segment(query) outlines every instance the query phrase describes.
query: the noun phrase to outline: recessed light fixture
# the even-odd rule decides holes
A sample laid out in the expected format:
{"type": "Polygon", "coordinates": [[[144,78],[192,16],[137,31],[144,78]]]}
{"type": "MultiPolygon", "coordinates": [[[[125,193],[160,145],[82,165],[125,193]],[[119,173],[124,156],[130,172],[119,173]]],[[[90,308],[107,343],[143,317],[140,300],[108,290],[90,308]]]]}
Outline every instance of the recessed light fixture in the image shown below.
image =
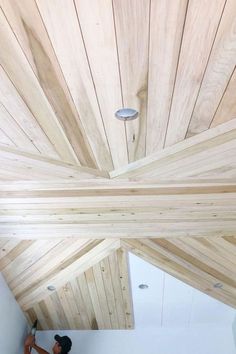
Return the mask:
{"type": "Polygon", "coordinates": [[[47,286],[47,288],[49,291],[53,291],[57,289],[54,287],[56,286],[51,285],[47,286]]]}
{"type": "Polygon", "coordinates": [[[223,288],[223,284],[221,283],[216,283],[212,286],[214,286],[214,288],[221,288],[219,289],[223,288]]]}
{"type": "Polygon", "coordinates": [[[127,108],[123,108],[118,110],[115,112],[115,117],[120,120],[124,121],[128,121],[136,119],[138,116],[138,111],[134,110],[136,109],[127,108]]]}
{"type": "Polygon", "coordinates": [[[149,286],[146,284],[140,284],[138,287],[141,289],[148,289],[149,286]]]}

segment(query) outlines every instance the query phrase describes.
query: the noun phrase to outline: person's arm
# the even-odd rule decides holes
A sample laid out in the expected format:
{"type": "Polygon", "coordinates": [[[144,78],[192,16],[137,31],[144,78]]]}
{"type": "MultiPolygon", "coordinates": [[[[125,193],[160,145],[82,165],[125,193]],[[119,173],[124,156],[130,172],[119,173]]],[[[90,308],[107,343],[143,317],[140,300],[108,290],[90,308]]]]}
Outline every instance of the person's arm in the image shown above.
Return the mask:
{"type": "Polygon", "coordinates": [[[35,337],[31,335],[30,335],[26,338],[24,348],[24,354],[30,354],[30,349],[33,348],[38,352],[36,353],[43,354],[50,354],[42,348],[36,345],[35,341],[35,337]]]}

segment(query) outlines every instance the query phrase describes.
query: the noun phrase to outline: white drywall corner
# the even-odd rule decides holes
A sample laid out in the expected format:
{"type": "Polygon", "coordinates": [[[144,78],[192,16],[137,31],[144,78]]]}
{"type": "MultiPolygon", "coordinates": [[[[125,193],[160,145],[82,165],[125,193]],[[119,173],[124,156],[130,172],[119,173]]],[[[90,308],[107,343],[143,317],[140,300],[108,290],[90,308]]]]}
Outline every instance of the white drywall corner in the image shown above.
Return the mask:
{"type": "Polygon", "coordinates": [[[0,350],[1,354],[23,354],[23,342],[28,330],[27,326],[27,322],[19,306],[15,300],[3,277],[0,272],[0,334],[0,338],[1,348],[0,350]]]}

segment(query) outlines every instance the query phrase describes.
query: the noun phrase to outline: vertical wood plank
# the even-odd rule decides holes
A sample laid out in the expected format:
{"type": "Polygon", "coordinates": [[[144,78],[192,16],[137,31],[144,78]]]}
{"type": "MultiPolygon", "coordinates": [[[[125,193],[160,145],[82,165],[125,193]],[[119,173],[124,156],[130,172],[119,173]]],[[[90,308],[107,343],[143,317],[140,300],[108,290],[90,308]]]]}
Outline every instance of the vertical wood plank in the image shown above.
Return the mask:
{"type": "Polygon", "coordinates": [[[174,84],[178,61],[184,24],[188,0],[182,0],[169,1],[163,0],[153,0],[151,4],[150,33],[149,66],[148,91],[148,106],[147,129],[146,154],[148,155],[163,148],[165,139],[174,84]]]}
{"type": "Polygon", "coordinates": [[[123,101],[124,107],[136,109],[139,113],[139,119],[125,123],[126,127],[129,163],[145,156],[146,130],[147,87],[148,85],[148,57],[149,35],[149,24],[150,0],[114,0],[113,4],[117,42],[118,56],[119,60],[123,101]]]}
{"type": "Polygon", "coordinates": [[[183,140],[185,137],[198,93],[208,60],[222,13],[225,4],[225,0],[218,0],[211,2],[204,0],[191,0],[189,3],[180,54],[175,85],[174,90],[169,121],[166,138],[165,146],[169,146],[183,140]]]}
{"type": "Polygon", "coordinates": [[[112,0],[75,0],[79,23],[81,27],[82,33],[95,86],[102,115],[114,166],[116,168],[128,163],[127,146],[124,123],[114,117],[114,112],[122,107],[122,101],[118,62],[112,5],[112,0]]]}

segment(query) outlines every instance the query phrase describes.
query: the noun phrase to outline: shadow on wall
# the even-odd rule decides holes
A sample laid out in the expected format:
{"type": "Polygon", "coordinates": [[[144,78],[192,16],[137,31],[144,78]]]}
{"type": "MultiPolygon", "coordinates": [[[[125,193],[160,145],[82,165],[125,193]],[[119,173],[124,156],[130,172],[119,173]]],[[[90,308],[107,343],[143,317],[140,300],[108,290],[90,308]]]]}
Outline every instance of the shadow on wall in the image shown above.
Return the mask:
{"type": "Polygon", "coordinates": [[[232,326],[233,335],[234,339],[235,347],[236,349],[236,315],[232,326]]]}
{"type": "Polygon", "coordinates": [[[1,350],[1,354],[22,354],[23,350],[23,343],[26,336],[28,332],[28,325],[26,320],[20,308],[11,292],[6,283],[1,273],[0,274],[0,311],[1,315],[0,322],[0,336],[1,350]]]}

